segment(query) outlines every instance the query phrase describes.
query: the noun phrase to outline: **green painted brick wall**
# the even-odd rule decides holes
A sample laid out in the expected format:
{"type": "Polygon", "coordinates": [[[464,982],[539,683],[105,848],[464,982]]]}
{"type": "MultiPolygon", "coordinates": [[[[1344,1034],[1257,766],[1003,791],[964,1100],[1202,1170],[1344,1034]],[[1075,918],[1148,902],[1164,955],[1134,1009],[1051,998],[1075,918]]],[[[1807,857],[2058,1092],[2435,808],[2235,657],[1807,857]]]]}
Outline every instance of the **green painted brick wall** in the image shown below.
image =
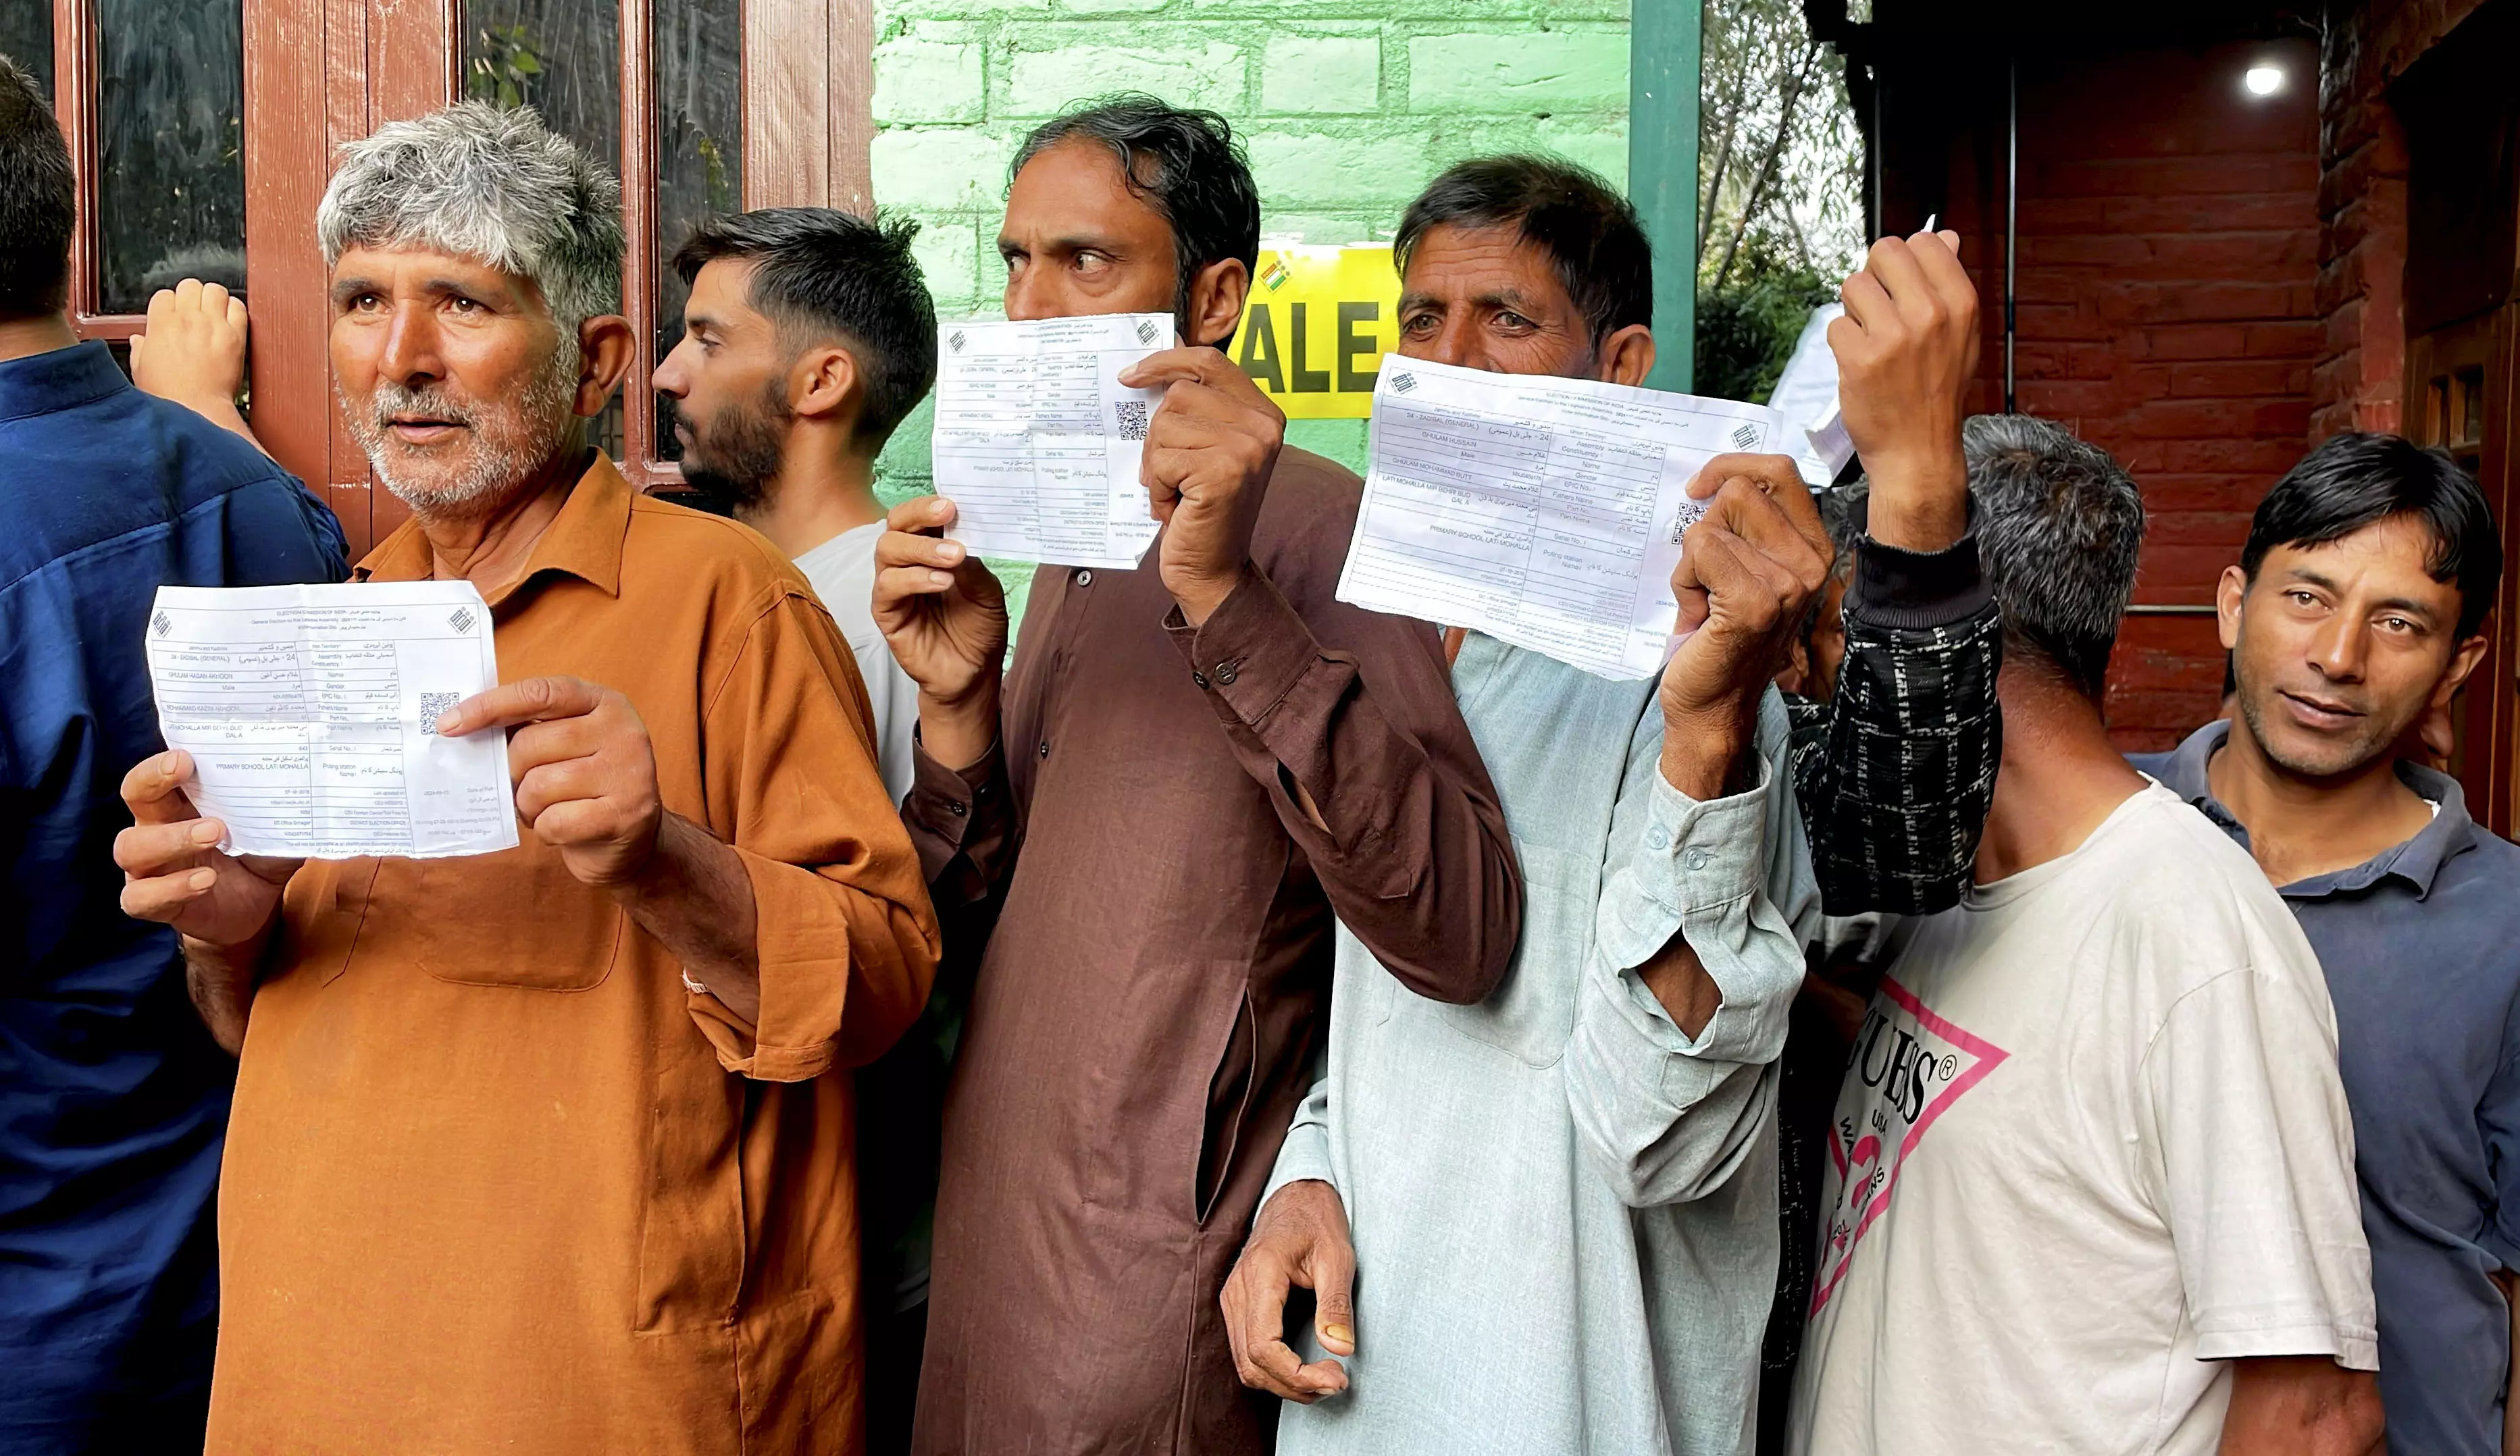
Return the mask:
{"type": "MultiPolygon", "coordinates": [[[[876,0],[873,178],[878,204],[922,222],[918,252],[941,316],[999,316],[1005,270],[994,249],[1009,161],[1028,129],[1075,101],[1127,88],[1223,111],[1245,141],[1264,203],[1263,235],[1334,244],[1388,239],[1404,204],[1442,166],[1467,155],[1508,150],[1542,150],[1574,159],[1624,185],[1628,143],[1628,0],[876,0]]],[[[930,413],[925,404],[903,423],[878,464],[878,490],[887,504],[928,488],[930,413]]],[[[1291,421],[1289,441],[1364,468],[1364,420],[1291,421]]],[[[1019,592],[1027,573],[1003,567],[999,574],[1019,592]]]]}

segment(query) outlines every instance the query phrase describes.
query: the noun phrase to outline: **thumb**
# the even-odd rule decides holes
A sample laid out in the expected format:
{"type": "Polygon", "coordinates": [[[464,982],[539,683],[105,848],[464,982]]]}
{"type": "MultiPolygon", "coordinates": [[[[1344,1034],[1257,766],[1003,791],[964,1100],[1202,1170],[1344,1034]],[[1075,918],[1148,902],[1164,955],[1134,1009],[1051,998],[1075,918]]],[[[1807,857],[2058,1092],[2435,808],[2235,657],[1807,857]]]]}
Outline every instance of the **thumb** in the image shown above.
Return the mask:
{"type": "Polygon", "coordinates": [[[1309,1261],[1317,1300],[1315,1328],[1324,1347],[1332,1354],[1352,1357],[1357,1347],[1353,1300],[1354,1257],[1352,1248],[1342,1241],[1332,1247],[1316,1246],[1316,1252],[1309,1261]]]}

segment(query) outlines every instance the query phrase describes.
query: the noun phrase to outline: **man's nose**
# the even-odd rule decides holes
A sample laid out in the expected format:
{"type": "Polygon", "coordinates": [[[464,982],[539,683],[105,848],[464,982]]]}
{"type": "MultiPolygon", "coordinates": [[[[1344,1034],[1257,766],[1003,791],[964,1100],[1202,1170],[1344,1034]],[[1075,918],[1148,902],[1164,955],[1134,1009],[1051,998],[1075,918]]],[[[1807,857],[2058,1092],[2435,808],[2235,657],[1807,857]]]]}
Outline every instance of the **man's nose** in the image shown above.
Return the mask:
{"type": "Polygon", "coordinates": [[[680,400],[688,398],[690,381],[684,361],[689,342],[688,337],[675,346],[656,367],[652,376],[652,385],[656,392],[680,400]]]}
{"type": "Polygon", "coordinates": [[[443,377],[445,371],[438,350],[437,330],[428,309],[397,306],[387,326],[384,344],[379,360],[379,375],[402,384],[443,377]]]}
{"type": "Polygon", "coordinates": [[[1483,352],[1478,346],[1478,331],[1471,321],[1447,319],[1419,357],[1457,367],[1485,370],[1488,366],[1483,352]]]}
{"type": "Polygon", "coordinates": [[[1043,270],[1028,267],[1010,272],[1004,293],[1004,310],[1009,320],[1023,321],[1040,320],[1064,316],[1061,301],[1042,276],[1043,270]]]}
{"type": "Polygon", "coordinates": [[[2361,682],[2368,648],[2368,630],[2364,623],[2349,612],[2337,612],[2320,627],[2311,645],[2310,658],[2312,664],[2326,681],[2346,683],[2361,682]]]}

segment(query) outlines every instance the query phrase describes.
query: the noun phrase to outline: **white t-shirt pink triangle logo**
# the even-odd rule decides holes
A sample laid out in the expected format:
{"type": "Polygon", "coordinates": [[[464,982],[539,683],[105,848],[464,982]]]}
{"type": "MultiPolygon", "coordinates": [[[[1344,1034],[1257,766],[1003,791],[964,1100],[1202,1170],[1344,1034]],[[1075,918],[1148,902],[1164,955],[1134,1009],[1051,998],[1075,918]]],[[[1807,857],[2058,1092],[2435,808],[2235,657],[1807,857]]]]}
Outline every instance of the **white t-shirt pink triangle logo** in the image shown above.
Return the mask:
{"type": "Polygon", "coordinates": [[[1902,1168],[1931,1125],[1952,1104],[2006,1059],[2008,1052],[1936,1015],[1896,980],[1884,977],[1851,1055],[1828,1146],[1833,1171],[1823,1250],[1809,1313],[1817,1317],[1846,1272],[1857,1244],[1888,1208],[1902,1168]]]}

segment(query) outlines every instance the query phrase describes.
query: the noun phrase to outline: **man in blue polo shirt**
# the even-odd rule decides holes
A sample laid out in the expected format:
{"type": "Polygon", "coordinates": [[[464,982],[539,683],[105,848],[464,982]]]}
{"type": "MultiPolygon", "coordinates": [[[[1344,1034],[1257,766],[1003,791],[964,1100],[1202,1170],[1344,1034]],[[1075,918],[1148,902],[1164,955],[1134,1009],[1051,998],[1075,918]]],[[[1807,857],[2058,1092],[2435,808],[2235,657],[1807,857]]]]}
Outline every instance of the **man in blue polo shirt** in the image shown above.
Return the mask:
{"type": "MultiPolygon", "coordinates": [[[[213,1044],[191,1006],[172,931],[122,915],[112,840],[130,820],[116,790],[127,768],[161,747],[142,645],[144,623],[159,584],[222,586],[341,579],[344,542],[333,514],[250,445],[184,408],[134,390],[101,343],[76,340],[65,312],[74,192],[63,136],[30,79],[0,58],[0,1449],[15,1456],[200,1449],[215,1326],[214,1189],[234,1063],[213,1044]]],[[[188,292],[182,303],[225,317],[227,299],[188,292]]]]}
{"type": "Polygon", "coordinates": [[[2475,1456],[2503,1450],[2504,1407],[2511,1375],[2511,1277],[2520,1260],[2520,849],[2473,823],[2456,780],[2399,759],[2398,746],[2450,698],[2483,656],[2501,568],[2500,540],[2483,494],[2448,458],[2390,435],[2339,434],[2313,451],[2259,505],[2239,564],[2224,572],[2217,604],[2237,685],[2235,720],[2206,725],[2174,751],[2134,760],[2249,850],[2297,915],[2324,969],[2336,1012],[2342,1080],[2355,1123],[2359,1181],[2378,1311],[2381,1390],[2392,1456],[2475,1456]]]}

